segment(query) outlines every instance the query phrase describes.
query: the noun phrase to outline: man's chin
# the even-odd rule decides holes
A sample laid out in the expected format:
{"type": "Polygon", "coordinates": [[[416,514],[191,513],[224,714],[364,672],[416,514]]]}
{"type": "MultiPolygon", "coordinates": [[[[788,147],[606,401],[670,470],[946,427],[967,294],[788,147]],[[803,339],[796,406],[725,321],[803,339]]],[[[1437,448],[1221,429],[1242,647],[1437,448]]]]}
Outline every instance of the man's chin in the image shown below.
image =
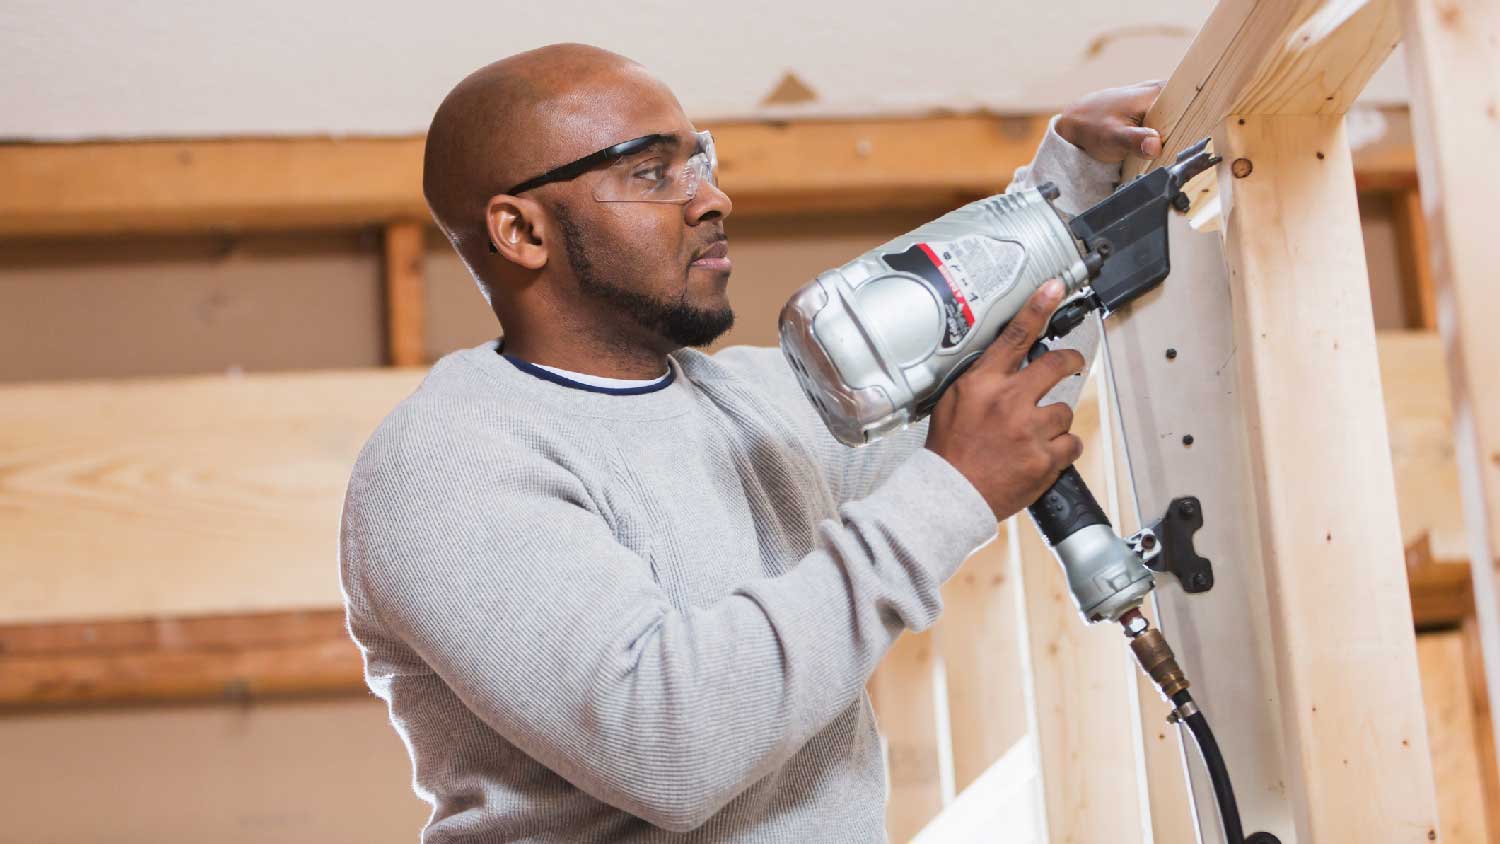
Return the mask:
{"type": "Polygon", "coordinates": [[[689,347],[700,348],[708,346],[722,337],[733,327],[735,319],[732,309],[725,307],[721,309],[707,310],[679,311],[670,315],[664,322],[661,333],[674,344],[680,347],[689,347]]]}

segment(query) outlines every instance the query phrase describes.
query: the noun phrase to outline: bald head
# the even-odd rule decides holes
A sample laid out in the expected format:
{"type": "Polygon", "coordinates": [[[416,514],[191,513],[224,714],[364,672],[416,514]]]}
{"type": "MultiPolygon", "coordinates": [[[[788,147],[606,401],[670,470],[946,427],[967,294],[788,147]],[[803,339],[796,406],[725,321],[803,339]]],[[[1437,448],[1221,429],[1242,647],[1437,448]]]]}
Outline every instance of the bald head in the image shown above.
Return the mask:
{"type": "Polygon", "coordinates": [[[488,201],[524,180],[628,138],[617,135],[634,130],[642,99],[659,105],[664,97],[680,112],[670,91],[639,65],[615,53],[586,45],[560,44],[521,53],[488,65],[467,76],[447,95],[435,113],[426,140],[423,177],[424,195],[437,221],[481,283],[489,243],[485,215],[488,201]]]}

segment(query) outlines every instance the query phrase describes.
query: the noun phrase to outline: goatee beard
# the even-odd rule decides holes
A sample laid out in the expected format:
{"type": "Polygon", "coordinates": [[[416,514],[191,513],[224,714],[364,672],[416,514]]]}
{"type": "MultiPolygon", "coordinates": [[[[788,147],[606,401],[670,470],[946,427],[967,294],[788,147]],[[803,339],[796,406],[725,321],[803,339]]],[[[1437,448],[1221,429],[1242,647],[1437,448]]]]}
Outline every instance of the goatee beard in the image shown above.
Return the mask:
{"type": "Polygon", "coordinates": [[[554,210],[564,234],[564,246],[583,294],[617,307],[642,328],[680,347],[698,347],[707,346],[725,334],[735,324],[732,308],[710,309],[694,307],[688,303],[686,290],[674,301],[656,299],[607,278],[600,270],[585,244],[586,237],[563,206],[559,206],[554,210]]]}

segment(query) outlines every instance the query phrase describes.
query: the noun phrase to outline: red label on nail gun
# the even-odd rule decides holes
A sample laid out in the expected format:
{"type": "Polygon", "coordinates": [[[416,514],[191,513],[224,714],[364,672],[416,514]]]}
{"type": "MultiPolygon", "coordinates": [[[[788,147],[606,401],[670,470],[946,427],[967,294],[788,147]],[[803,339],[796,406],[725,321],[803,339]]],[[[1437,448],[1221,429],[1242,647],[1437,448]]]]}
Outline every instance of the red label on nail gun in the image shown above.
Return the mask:
{"type": "Polygon", "coordinates": [[[949,348],[960,344],[976,320],[967,297],[959,284],[944,266],[943,262],[928,243],[919,243],[901,253],[885,254],[884,261],[893,269],[916,276],[926,283],[936,295],[943,307],[945,326],[943,347],[949,348]]]}

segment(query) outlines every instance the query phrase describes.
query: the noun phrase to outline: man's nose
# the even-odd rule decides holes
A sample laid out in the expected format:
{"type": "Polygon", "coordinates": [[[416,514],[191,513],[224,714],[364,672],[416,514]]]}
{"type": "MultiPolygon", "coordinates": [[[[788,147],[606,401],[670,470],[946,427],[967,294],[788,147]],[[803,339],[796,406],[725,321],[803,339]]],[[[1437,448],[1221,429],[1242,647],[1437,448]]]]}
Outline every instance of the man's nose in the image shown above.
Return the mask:
{"type": "Polygon", "coordinates": [[[732,211],[733,205],[727,194],[714,183],[706,179],[701,182],[695,195],[686,205],[684,211],[689,225],[695,225],[706,220],[728,217],[732,211]]]}

